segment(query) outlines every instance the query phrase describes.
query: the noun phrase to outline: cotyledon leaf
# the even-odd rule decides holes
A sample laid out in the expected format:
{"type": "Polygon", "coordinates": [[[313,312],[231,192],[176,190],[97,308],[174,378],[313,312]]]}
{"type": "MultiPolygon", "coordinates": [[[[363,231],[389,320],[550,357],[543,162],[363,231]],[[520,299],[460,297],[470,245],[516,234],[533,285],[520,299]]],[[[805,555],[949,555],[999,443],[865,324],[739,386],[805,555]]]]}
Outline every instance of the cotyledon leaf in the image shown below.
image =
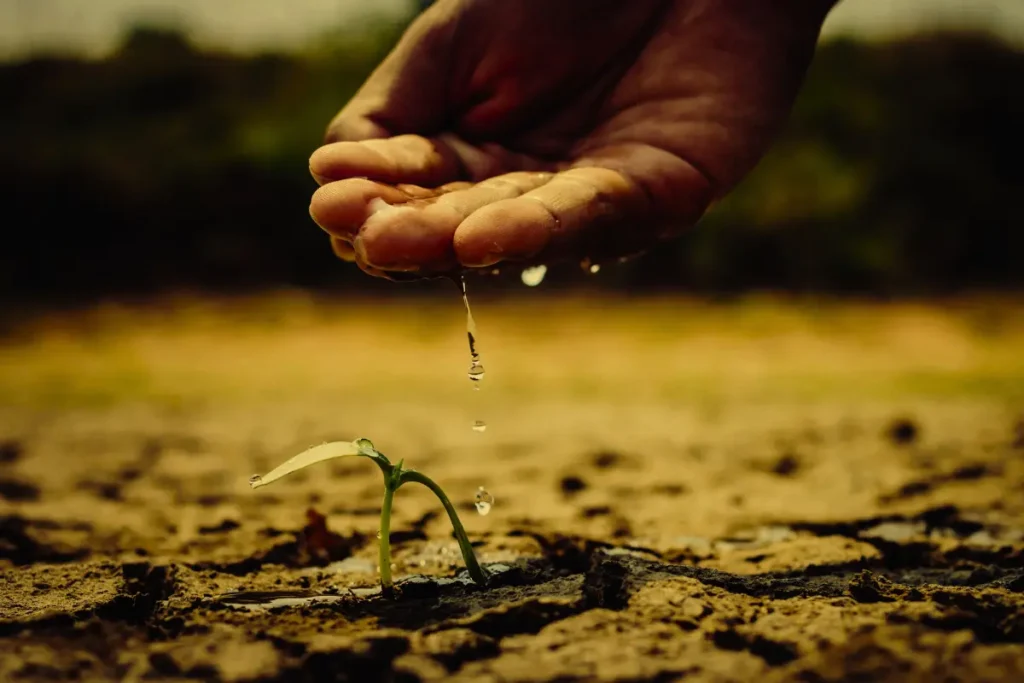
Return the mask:
{"type": "Polygon", "coordinates": [[[255,475],[248,480],[253,489],[267,485],[287,475],[311,465],[331,459],[350,456],[359,456],[372,457],[361,442],[366,441],[362,439],[352,442],[327,442],[308,449],[296,455],[264,475],[255,475]]]}

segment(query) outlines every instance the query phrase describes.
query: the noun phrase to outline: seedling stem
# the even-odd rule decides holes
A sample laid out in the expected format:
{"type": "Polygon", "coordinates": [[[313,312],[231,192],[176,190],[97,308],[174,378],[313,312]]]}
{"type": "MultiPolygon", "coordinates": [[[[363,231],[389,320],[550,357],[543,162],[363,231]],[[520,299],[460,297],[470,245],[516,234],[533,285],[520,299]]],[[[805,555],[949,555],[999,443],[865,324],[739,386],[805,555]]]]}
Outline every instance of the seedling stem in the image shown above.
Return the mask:
{"type": "Polygon", "coordinates": [[[448,514],[466,566],[471,578],[478,584],[485,584],[488,576],[477,561],[474,551],[454,507],[440,486],[427,476],[415,470],[403,468],[404,461],[393,464],[365,438],[350,442],[325,443],[298,454],[264,476],[255,476],[250,479],[251,488],[256,488],[269,484],[286,475],[327,459],[354,456],[366,457],[374,461],[381,470],[384,480],[384,493],[379,531],[379,570],[382,594],[390,598],[394,593],[391,571],[390,544],[390,520],[395,492],[405,483],[414,482],[424,485],[436,495],[448,514]]]}

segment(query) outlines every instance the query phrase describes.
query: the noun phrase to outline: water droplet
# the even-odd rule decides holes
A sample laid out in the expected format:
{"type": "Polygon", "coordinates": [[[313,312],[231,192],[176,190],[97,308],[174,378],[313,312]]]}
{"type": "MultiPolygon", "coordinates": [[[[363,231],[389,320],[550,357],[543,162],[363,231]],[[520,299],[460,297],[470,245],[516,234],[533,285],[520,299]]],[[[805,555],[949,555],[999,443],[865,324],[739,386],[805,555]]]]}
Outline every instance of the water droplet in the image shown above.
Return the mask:
{"type": "Polygon", "coordinates": [[[494,497],[485,489],[481,485],[478,489],[475,496],[475,506],[478,512],[482,516],[486,516],[491,510],[494,504],[494,497]]]}
{"type": "Polygon", "coordinates": [[[542,283],[547,271],[547,266],[542,264],[534,267],[524,269],[521,274],[521,279],[524,284],[531,287],[535,287],[542,283]]]}
{"type": "Polygon", "coordinates": [[[500,270],[497,268],[495,268],[490,271],[491,276],[496,276],[500,275],[500,270]]]}
{"type": "Polygon", "coordinates": [[[382,535],[380,529],[378,529],[376,535],[376,536],[378,540],[382,538],[382,535]]]}
{"type": "Polygon", "coordinates": [[[253,474],[249,479],[250,486],[254,488],[262,482],[262,476],[257,474],[253,474]]]}
{"type": "MultiPolygon", "coordinates": [[[[485,369],[478,359],[473,359],[468,372],[469,379],[474,382],[478,382],[483,379],[485,373],[485,369]]],[[[478,384],[477,386],[474,388],[478,388],[478,384]]]]}
{"type": "MultiPolygon", "coordinates": [[[[468,299],[465,278],[463,277],[458,280],[466,310],[467,318],[467,336],[471,360],[467,375],[475,392],[479,391],[481,382],[485,375],[485,369],[483,365],[476,345],[477,329],[468,299]]],[[[482,432],[487,428],[483,421],[477,420],[473,426],[474,431],[482,432]]]]}
{"type": "Polygon", "coordinates": [[[395,571],[397,567],[395,563],[391,563],[390,565],[390,569],[394,572],[395,571]]]}
{"type": "Polygon", "coordinates": [[[465,279],[461,278],[459,282],[467,315],[467,337],[471,359],[471,363],[468,372],[469,379],[473,382],[474,388],[479,389],[479,383],[483,378],[485,374],[485,370],[480,358],[480,355],[477,349],[477,327],[471,309],[469,302],[466,288],[465,279]]]}
{"type": "Polygon", "coordinates": [[[595,263],[590,265],[588,271],[589,269],[589,273],[594,274],[598,273],[600,270],[600,265],[595,263]]]}

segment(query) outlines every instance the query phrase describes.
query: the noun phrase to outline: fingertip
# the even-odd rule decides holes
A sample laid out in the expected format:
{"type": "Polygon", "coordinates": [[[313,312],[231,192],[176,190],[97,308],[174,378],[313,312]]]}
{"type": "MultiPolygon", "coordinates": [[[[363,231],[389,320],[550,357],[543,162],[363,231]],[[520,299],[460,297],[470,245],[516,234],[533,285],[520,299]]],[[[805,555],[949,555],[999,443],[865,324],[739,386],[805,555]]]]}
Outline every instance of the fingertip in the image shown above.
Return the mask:
{"type": "Polygon", "coordinates": [[[529,259],[546,247],[557,227],[555,217],[539,202],[522,198],[516,198],[496,202],[477,210],[463,221],[456,231],[453,242],[456,256],[459,262],[465,267],[486,267],[502,261],[529,259]]]}
{"type": "Polygon", "coordinates": [[[327,172],[329,165],[328,163],[331,157],[331,153],[328,146],[321,146],[312,153],[308,160],[308,167],[311,174],[317,181],[321,185],[331,181],[327,172]]]}
{"type": "Polygon", "coordinates": [[[338,258],[347,262],[355,262],[355,252],[352,246],[345,240],[332,236],[330,239],[332,250],[338,258]]]}
{"type": "Polygon", "coordinates": [[[334,193],[329,190],[329,185],[321,185],[312,195],[309,206],[309,214],[314,223],[323,230],[333,235],[338,233],[337,226],[339,222],[338,212],[335,206],[334,193]]]}
{"type": "Polygon", "coordinates": [[[323,171],[322,152],[322,147],[314,151],[308,159],[308,169],[311,175],[318,185],[322,186],[332,181],[323,171]]]}
{"type": "Polygon", "coordinates": [[[415,209],[403,207],[382,207],[378,205],[375,212],[363,225],[353,243],[357,259],[373,268],[392,271],[413,271],[437,268],[453,261],[452,250],[452,238],[453,226],[415,209]]]}
{"type": "Polygon", "coordinates": [[[314,222],[324,230],[332,235],[351,238],[358,231],[365,220],[376,211],[379,205],[386,206],[406,201],[407,195],[392,187],[364,179],[357,178],[327,183],[319,187],[313,194],[310,202],[309,213],[314,222]]]}
{"type": "Polygon", "coordinates": [[[309,215],[313,222],[321,229],[326,231],[326,229],[322,223],[322,219],[318,217],[318,213],[322,211],[321,205],[323,201],[322,197],[318,199],[319,189],[318,189],[311,198],[308,210],[309,215]]]}
{"type": "Polygon", "coordinates": [[[346,111],[342,111],[330,122],[324,136],[325,144],[344,141],[359,141],[363,140],[385,138],[391,135],[388,129],[376,123],[367,117],[348,114],[346,111]]]}

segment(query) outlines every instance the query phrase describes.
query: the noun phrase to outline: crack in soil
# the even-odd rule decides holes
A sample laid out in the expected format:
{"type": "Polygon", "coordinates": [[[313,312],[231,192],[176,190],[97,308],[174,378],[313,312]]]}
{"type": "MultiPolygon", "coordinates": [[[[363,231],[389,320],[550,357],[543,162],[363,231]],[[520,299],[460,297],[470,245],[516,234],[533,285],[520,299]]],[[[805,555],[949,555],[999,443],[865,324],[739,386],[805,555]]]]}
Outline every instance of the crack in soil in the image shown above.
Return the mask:
{"type": "MultiPolygon", "coordinates": [[[[489,586],[431,580],[404,583],[397,600],[351,598],[302,609],[304,614],[334,614],[353,624],[371,618],[378,629],[404,629],[410,636],[364,634],[346,646],[312,653],[300,640],[258,632],[250,637],[270,642],[283,659],[279,669],[261,681],[324,680],[414,680],[409,673],[398,675],[393,666],[396,659],[415,650],[437,662],[449,673],[458,673],[466,664],[501,657],[505,639],[532,634],[571,618],[600,610],[630,610],[630,598],[643,585],[670,577],[681,577],[734,594],[772,601],[845,598],[861,604],[928,603],[935,611],[923,614],[897,610],[888,615],[886,623],[915,625],[946,632],[968,629],[982,643],[1024,643],[1024,600],[1020,595],[1022,571],[994,564],[986,568],[973,567],[961,585],[990,586],[980,597],[938,583],[949,572],[936,567],[930,543],[927,553],[904,548],[895,558],[884,552],[882,559],[816,566],[808,570],[741,575],[705,567],[676,564],[641,556],[639,551],[578,537],[529,533],[542,547],[544,559],[524,560],[494,576],[489,586]],[[554,599],[546,594],[553,590],[564,597],[554,599]],[[887,573],[871,571],[872,566],[883,568],[887,573]]],[[[124,636],[126,627],[139,641],[154,643],[204,631],[192,608],[166,608],[177,587],[175,566],[136,562],[121,565],[123,586],[115,597],[91,610],[53,615],[31,622],[0,622],[0,636],[9,637],[28,632],[37,638],[75,642],[77,647],[109,660],[110,641],[124,636]]],[[[720,626],[704,635],[716,649],[753,655],[772,667],[783,666],[799,658],[797,647],[781,640],[720,626]]],[[[216,679],[218,672],[201,667],[184,669],[172,658],[154,651],[147,663],[154,675],[216,679]]],[[[843,532],[854,535],[878,522],[874,519],[816,528],[822,533],[843,532]]]]}

